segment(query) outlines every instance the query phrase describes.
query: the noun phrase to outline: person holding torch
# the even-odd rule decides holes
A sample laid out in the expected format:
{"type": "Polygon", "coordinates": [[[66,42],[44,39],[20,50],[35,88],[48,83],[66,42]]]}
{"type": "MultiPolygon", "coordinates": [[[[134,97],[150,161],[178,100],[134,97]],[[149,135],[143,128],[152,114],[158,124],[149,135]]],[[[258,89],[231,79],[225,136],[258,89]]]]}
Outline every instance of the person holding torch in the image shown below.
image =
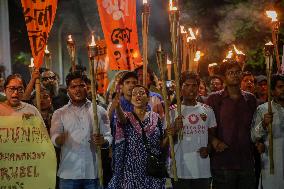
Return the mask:
{"type": "Polygon", "coordinates": [[[68,104],[54,112],[51,123],[51,140],[55,146],[61,148],[61,156],[58,174],[60,179],[59,184],[60,189],[71,189],[75,188],[94,189],[98,189],[99,188],[98,170],[96,154],[96,147],[103,148],[108,148],[112,142],[112,138],[109,125],[109,119],[104,108],[97,106],[97,112],[98,122],[101,134],[93,134],[94,115],[92,102],[87,99],[87,92],[85,80],[85,76],[80,73],[75,71],[67,75],[66,80],[67,89],[70,100],[68,104]]]}
{"type": "Polygon", "coordinates": [[[284,75],[273,75],[271,81],[271,93],[273,97],[271,103],[272,109],[272,113],[268,113],[268,102],[263,104],[259,105],[255,113],[254,120],[252,125],[251,134],[252,140],[257,144],[258,150],[261,154],[262,168],[262,182],[258,183],[262,185],[264,189],[268,188],[279,189],[284,188],[284,125],[284,75]],[[268,151],[269,147],[269,143],[268,130],[269,124],[272,124],[273,130],[273,144],[274,146],[273,151],[274,161],[276,165],[274,168],[274,174],[270,174],[270,163],[268,151]],[[264,144],[258,142],[260,141],[264,141],[264,144]]]}

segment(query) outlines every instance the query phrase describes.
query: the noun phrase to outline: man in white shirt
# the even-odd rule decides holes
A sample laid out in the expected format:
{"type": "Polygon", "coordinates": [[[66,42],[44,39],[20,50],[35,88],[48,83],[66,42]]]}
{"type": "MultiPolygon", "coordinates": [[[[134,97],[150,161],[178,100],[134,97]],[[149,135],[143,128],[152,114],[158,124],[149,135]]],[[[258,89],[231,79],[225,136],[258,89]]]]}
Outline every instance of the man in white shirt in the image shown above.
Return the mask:
{"type": "Polygon", "coordinates": [[[263,104],[259,105],[255,113],[253,124],[252,123],[251,135],[253,142],[256,142],[256,145],[260,153],[262,153],[261,157],[262,165],[262,182],[259,183],[263,185],[264,189],[268,188],[279,189],[284,189],[284,75],[273,75],[271,82],[271,90],[273,98],[272,105],[272,114],[268,114],[268,104],[267,102],[263,104]],[[270,174],[270,169],[269,156],[268,154],[269,150],[269,146],[268,127],[269,123],[272,123],[273,137],[273,145],[274,167],[274,174],[270,174]],[[264,141],[264,146],[260,141],[264,141]]]}
{"type": "Polygon", "coordinates": [[[79,72],[74,72],[67,75],[66,80],[68,94],[70,97],[70,101],[68,104],[54,112],[51,123],[51,139],[54,145],[61,148],[61,158],[58,173],[60,179],[59,184],[60,189],[95,189],[99,188],[98,175],[98,170],[96,158],[95,147],[108,147],[112,140],[107,113],[102,107],[97,106],[98,121],[101,135],[93,134],[93,123],[94,125],[92,103],[87,98],[87,90],[84,76],[79,72]]]}
{"type": "Polygon", "coordinates": [[[175,148],[175,156],[177,168],[178,180],[177,182],[173,182],[173,188],[176,189],[192,188],[190,189],[209,188],[209,178],[211,177],[210,168],[210,160],[208,156],[208,140],[211,128],[216,127],[216,122],[213,110],[208,106],[196,101],[198,94],[200,80],[197,74],[188,72],[184,72],[181,77],[181,91],[183,99],[181,108],[182,112],[182,118],[178,117],[176,108],[171,111],[171,119],[172,125],[175,121],[175,126],[182,127],[183,139],[176,141],[175,148]]]}

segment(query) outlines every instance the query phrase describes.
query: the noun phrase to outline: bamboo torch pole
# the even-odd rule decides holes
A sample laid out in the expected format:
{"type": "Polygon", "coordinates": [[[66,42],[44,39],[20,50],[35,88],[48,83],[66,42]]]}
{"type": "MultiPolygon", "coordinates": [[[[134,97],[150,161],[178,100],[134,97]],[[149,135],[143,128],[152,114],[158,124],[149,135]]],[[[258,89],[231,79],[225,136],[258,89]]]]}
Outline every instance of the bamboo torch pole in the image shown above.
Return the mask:
{"type": "MultiPolygon", "coordinates": [[[[172,62],[174,67],[174,71],[176,88],[175,88],[177,103],[177,108],[178,116],[181,116],[181,101],[180,96],[181,98],[180,91],[180,86],[179,77],[180,75],[178,70],[177,51],[178,27],[179,13],[177,7],[174,7],[171,0],[170,1],[170,12],[169,17],[171,29],[171,34],[172,50],[173,58],[172,62]]],[[[182,139],[182,130],[179,135],[181,136],[178,138],[182,139]]]]}
{"type": "MultiPolygon", "coordinates": [[[[272,74],[273,52],[274,46],[272,42],[268,42],[270,43],[265,44],[265,52],[266,70],[267,76],[268,82],[267,80],[268,88],[268,113],[272,114],[272,107],[271,100],[272,102],[271,95],[271,74],[272,74]]],[[[269,139],[269,156],[270,170],[270,174],[274,175],[274,166],[273,147],[273,130],[271,122],[268,127],[269,139]]]]}
{"type": "MultiPolygon", "coordinates": [[[[157,60],[160,71],[162,82],[162,93],[164,101],[165,107],[165,108],[166,128],[170,127],[170,121],[169,108],[169,104],[167,92],[166,87],[166,67],[167,65],[165,55],[161,48],[161,45],[160,45],[158,50],[157,51],[157,60]]],[[[174,178],[175,182],[176,181],[178,180],[177,173],[176,163],[175,156],[174,147],[173,136],[170,135],[169,138],[170,150],[172,166],[172,171],[174,178]]]]}
{"type": "Polygon", "coordinates": [[[272,10],[268,10],[270,11],[266,11],[267,16],[270,18],[271,18],[272,30],[272,42],[274,46],[275,50],[276,61],[277,65],[277,72],[280,73],[281,73],[281,65],[279,56],[278,45],[278,35],[279,31],[280,23],[277,18],[277,12],[272,10]]]}
{"type": "Polygon", "coordinates": [[[150,7],[147,1],[148,0],[143,0],[142,20],[142,29],[143,35],[142,33],[143,39],[143,84],[146,88],[147,86],[147,76],[148,58],[148,29],[149,23],[150,7]]]}
{"type": "MultiPolygon", "coordinates": [[[[98,58],[99,58],[99,47],[95,42],[94,35],[92,35],[92,40],[88,47],[89,60],[90,72],[91,83],[92,97],[93,113],[94,119],[93,130],[93,134],[100,134],[100,128],[98,122],[97,107],[96,96],[96,78],[95,80],[97,69],[97,65],[95,68],[95,64],[98,64],[98,59],[97,60],[97,61],[94,59],[98,58]]],[[[96,157],[98,168],[98,176],[101,188],[103,185],[103,171],[102,166],[101,151],[100,147],[97,146],[96,149],[96,157]]]]}
{"type": "MultiPolygon", "coordinates": [[[[40,87],[41,89],[40,83],[40,79],[36,79],[35,83],[36,97],[36,106],[39,112],[40,111],[41,113],[41,107],[40,92],[40,87]]],[[[31,63],[30,61],[29,69],[31,77],[32,77],[32,72],[33,74],[34,69],[38,69],[39,68],[35,68],[34,65],[34,58],[31,58],[31,63]]]]}
{"type": "Polygon", "coordinates": [[[67,43],[67,47],[71,62],[71,68],[73,73],[76,69],[75,60],[76,49],[75,46],[75,42],[72,38],[72,35],[68,35],[67,43]]]}
{"type": "Polygon", "coordinates": [[[51,54],[49,50],[48,51],[48,47],[47,44],[44,52],[44,59],[45,65],[47,69],[51,70],[52,66],[51,58],[51,54]]]}

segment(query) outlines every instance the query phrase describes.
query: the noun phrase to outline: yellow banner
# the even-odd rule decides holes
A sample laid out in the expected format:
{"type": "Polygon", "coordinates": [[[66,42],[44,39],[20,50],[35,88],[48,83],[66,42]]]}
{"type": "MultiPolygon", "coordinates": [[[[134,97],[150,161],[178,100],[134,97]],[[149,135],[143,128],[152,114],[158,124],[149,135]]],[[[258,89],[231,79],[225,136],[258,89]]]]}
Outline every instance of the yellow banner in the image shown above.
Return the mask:
{"type": "Polygon", "coordinates": [[[32,117],[28,119],[23,119],[19,116],[0,116],[0,189],[54,189],[56,180],[56,157],[54,148],[49,138],[46,128],[43,127],[40,119],[36,117],[32,117]]]}

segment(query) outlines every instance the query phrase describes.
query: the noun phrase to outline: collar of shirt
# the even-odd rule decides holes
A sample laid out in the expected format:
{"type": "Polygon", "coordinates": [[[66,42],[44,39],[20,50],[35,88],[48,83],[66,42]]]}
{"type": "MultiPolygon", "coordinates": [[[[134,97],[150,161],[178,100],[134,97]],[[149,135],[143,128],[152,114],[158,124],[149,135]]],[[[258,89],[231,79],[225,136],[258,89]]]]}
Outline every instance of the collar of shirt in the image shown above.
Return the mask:
{"type": "Polygon", "coordinates": [[[85,106],[89,107],[92,103],[90,100],[86,99],[86,102],[81,106],[77,106],[73,105],[71,101],[68,102],[67,107],[76,107],[80,108],[83,107],[87,107],[85,106]]]}

